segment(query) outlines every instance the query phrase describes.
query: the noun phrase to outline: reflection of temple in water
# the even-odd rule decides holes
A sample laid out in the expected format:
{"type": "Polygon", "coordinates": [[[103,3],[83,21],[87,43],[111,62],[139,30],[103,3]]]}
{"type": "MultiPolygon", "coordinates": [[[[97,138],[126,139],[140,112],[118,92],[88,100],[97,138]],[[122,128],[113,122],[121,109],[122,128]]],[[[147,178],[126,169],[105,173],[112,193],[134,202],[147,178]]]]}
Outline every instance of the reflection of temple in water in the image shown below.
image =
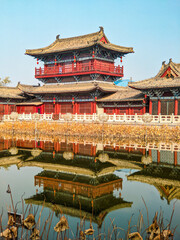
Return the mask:
{"type": "Polygon", "coordinates": [[[124,168],[140,170],[139,171],[127,177],[131,180],[141,181],[155,186],[159,192],[161,198],[165,199],[169,202],[175,198],[180,198],[179,190],[180,186],[179,170],[180,162],[180,147],[178,144],[162,143],[157,144],[153,143],[148,143],[146,146],[142,144],[125,143],[121,145],[120,144],[100,143],[75,142],[65,141],[45,141],[25,140],[19,139],[15,140],[7,139],[0,139],[0,166],[15,164],[19,167],[36,166],[48,170],[43,173],[47,173],[51,170],[56,177],[58,172],[67,176],[71,176],[71,180],[60,178],[60,180],[53,176],[49,178],[45,177],[39,175],[35,177],[35,185],[43,185],[44,189],[51,188],[54,197],[54,192],[67,192],[72,195],[72,194],[83,196],[87,198],[96,198],[96,196],[100,197],[100,191],[104,197],[109,192],[104,193],[107,186],[112,183],[111,194],[112,195],[114,183],[108,180],[105,185],[101,184],[97,185],[90,184],[86,181],[86,188],[82,185],[86,178],[91,178],[93,182],[103,176],[111,176],[115,170],[124,168]],[[141,157],[145,155],[147,149],[147,155],[152,157],[152,162],[145,167],[141,157]],[[83,181],[76,181],[77,176],[82,176],[84,177],[83,181]],[[103,153],[106,157],[104,160],[98,156],[103,153]],[[59,185],[59,180],[67,182],[59,185]],[[81,189],[86,189],[87,191],[81,189]]]}
{"type": "Polygon", "coordinates": [[[180,199],[180,170],[179,166],[174,168],[170,165],[165,164],[159,165],[152,164],[138,172],[132,174],[128,176],[128,180],[137,181],[150,184],[154,186],[158,191],[160,195],[161,199],[166,199],[169,204],[171,200],[176,199],[180,199]]]}
{"type": "Polygon", "coordinates": [[[98,223],[99,227],[101,225],[104,218],[109,212],[114,210],[127,207],[131,207],[132,203],[124,200],[121,196],[122,183],[122,179],[113,174],[107,174],[102,176],[96,177],[85,176],[81,175],[58,172],[50,171],[43,171],[35,176],[35,186],[43,186],[43,193],[38,193],[32,197],[26,200],[27,203],[42,204],[45,198],[47,206],[52,208],[58,213],[62,212],[73,216],[80,216],[88,218],[92,218],[93,221],[98,223]],[[119,194],[118,196],[114,196],[115,189],[119,194]]]}

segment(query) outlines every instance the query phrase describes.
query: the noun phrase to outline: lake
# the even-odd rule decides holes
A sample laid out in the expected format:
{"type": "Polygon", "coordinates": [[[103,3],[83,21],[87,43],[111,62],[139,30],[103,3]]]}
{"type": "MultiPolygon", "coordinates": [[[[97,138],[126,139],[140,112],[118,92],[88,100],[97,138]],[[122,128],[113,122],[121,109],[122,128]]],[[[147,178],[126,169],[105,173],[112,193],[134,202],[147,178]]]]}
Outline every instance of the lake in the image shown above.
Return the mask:
{"type": "MultiPolygon", "coordinates": [[[[101,233],[102,239],[114,239],[118,236],[124,239],[128,228],[128,223],[131,219],[131,227],[130,232],[137,231],[141,216],[142,234],[148,225],[148,217],[150,225],[156,212],[158,212],[158,216],[163,214],[163,223],[165,227],[169,224],[173,210],[173,205],[175,208],[171,224],[172,230],[180,223],[180,146],[176,143],[137,143],[129,142],[119,143],[85,142],[64,138],[52,140],[44,139],[42,140],[9,138],[1,137],[0,142],[0,209],[3,209],[2,224],[4,229],[7,225],[8,218],[6,213],[13,210],[10,195],[6,192],[9,184],[12,194],[14,206],[21,215],[24,211],[26,217],[30,213],[36,214],[36,223],[40,214],[41,216],[39,229],[44,233],[42,238],[56,239],[58,234],[54,231],[54,227],[62,215],[66,216],[70,228],[66,234],[70,238],[76,238],[80,227],[83,231],[89,228],[91,223],[95,231],[94,237],[101,233]],[[45,229],[43,227],[47,218],[49,222],[45,229]],[[113,231],[115,225],[119,228],[113,231]]],[[[18,231],[18,238],[30,236],[27,230],[22,233],[20,227],[18,231]]],[[[177,226],[175,233],[174,239],[180,239],[180,227],[177,226]]],[[[88,239],[92,239],[91,235],[88,239]]]]}

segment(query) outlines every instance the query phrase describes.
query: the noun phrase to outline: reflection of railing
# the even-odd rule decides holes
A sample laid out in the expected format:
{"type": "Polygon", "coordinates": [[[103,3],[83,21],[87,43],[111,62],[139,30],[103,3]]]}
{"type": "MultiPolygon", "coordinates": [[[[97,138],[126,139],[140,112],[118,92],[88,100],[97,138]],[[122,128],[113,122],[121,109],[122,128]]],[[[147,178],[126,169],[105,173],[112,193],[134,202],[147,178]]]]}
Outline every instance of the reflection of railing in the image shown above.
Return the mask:
{"type": "MultiPolygon", "coordinates": [[[[127,114],[122,115],[118,115],[114,114],[115,115],[108,115],[108,119],[107,122],[110,123],[135,123],[144,124],[142,117],[144,115],[136,115],[138,114],[132,115],[125,115],[127,114]]],[[[152,120],[150,124],[180,124],[180,115],[175,115],[171,114],[173,115],[152,115],[152,120]]],[[[98,115],[94,113],[93,115],[85,114],[81,115],[77,114],[73,114],[73,120],[71,121],[84,122],[96,122],[100,121],[98,115]]],[[[63,115],[59,114],[60,115],[54,114],[49,114],[43,113],[45,114],[39,114],[39,120],[48,120],[50,121],[54,119],[63,122],[65,121],[63,117],[63,115]]],[[[24,120],[28,121],[29,120],[33,120],[33,114],[24,114],[24,113],[18,115],[18,120],[24,120]]],[[[11,116],[12,115],[4,115],[3,120],[6,121],[12,121],[11,116]]]]}
{"type": "Polygon", "coordinates": [[[74,63],[72,64],[67,65],[60,67],[62,66],[56,66],[56,65],[49,67],[41,68],[36,68],[35,71],[35,75],[36,77],[54,75],[59,75],[75,73],[92,72],[97,72],[95,71],[101,72],[110,73],[112,74],[123,75],[123,67],[117,66],[107,63],[97,63],[93,64],[89,63],[83,63],[74,65],[74,63]]]}

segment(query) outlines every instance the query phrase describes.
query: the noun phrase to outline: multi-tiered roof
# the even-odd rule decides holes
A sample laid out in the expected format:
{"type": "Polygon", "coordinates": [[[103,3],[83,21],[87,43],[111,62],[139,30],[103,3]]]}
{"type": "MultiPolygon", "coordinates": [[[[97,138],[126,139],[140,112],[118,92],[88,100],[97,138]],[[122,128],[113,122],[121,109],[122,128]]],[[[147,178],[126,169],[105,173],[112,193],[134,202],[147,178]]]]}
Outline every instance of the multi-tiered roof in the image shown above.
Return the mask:
{"type": "Polygon", "coordinates": [[[124,47],[120,46],[110,43],[106,36],[102,27],[100,27],[100,31],[93,33],[76,37],[59,39],[59,34],[53,43],[46,47],[37,49],[26,50],[26,54],[35,57],[37,60],[37,64],[39,61],[44,62],[44,68],[40,67],[35,69],[35,77],[39,80],[45,83],[53,83],[89,81],[95,80],[102,81],[107,81],[111,82],[117,80],[117,78],[123,77],[123,66],[115,66],[114,61],[116,58],[120,57],[122,63],[122,57],[126,54],[133,53],[133,48],[129,47],[124,47]]]}
{"type": "Polygon", "coordinates": [[[46,47],[42,48],[36,49],[29,50],[31,49],[26,50],[26,54],[32,56],[37,57],[40,55],[46,55],[54,53],[66,52],[71,51],[90,48],[98,45],[105,49],[110,50],[115,53],[120,53],[125,54],[134,52],[132,47],[125,47],[117,45],[110,43],[108,39],[104,33],[104,29],[100,26],[100,31],[93,33],[85,35],[68,38],[64,38],[60,39],[58,34],[56,37],[56,40],[50,45],[46,47]]]}

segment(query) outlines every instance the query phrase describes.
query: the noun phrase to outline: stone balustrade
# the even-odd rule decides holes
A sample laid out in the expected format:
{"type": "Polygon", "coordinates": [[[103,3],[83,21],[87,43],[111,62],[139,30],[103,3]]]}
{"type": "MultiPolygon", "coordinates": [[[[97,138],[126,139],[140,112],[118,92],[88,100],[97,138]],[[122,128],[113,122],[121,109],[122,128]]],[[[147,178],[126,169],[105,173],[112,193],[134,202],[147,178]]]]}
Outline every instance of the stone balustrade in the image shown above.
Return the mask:
{"type": "MultiPolygon", "coordinates": [[[[136,115],[138,114],[132,115],[125,115],[127,114],[122,115],[118,115],[114,114],[115,115],[106,115],[108,116],[106,121],[103,122],[112,123],[117,123],[138,124],[145,124],[145,123],[142,118],[143,115],[136,115]]],[[[157,124],[164,124],[169,125],[167,124],[174,125],[179,125],[180,123],[180,115],[164,115],[158,114],[160,115],[152,115],[152,120],[150,124],[156,125],[157,124]]],[[[53,118],[53,114],[48,114],[44,113],[44,114],[36,114],[36,117],[34,117],[34,114],[26,114],[22,113],[24,114],[18,114],[18,116],[15,120],[25,121],[36,120],[40,121],[44,120],[49,121],[54,121],[53,118]],[[37,115],[38,115],[38,119],[37,116],[37,115]]],[[[71,121],[76,122],[102,122],[97,114],[91,114],[93,115],[85,114],[80,115],[78,114],[73,114],[71,120],[71,121]]],[[[59,118],[56,118],[56,121],[65,122],[67,121],[63,114],[59,114],[59,118]]],[[[14,119],[10,116],[12,115],[4,115],[3,117],[3,121],[14,121],[14,119]]]]}

